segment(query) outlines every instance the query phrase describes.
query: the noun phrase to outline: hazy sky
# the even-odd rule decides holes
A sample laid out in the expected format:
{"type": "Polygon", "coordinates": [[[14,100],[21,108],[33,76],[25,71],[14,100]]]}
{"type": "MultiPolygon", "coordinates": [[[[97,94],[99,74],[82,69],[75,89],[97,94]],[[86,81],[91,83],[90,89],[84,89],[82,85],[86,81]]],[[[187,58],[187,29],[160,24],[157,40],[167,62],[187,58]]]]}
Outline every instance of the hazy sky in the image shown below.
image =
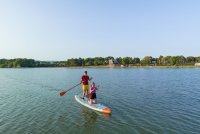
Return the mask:
{"type": "Polygon", "coordinates": [[[112,56],[116,57],[123,56],[139,57],[142,58],[149,55],[156,57],[160,55],[169,55],[200,56],[200,0],[53,0],[0,0],[0,58],[15,58],[19,57],[28,58],[33,58],[37,60],[65,60],[69,58],[90,57],[103,56],[101,57],[112,56]]]}

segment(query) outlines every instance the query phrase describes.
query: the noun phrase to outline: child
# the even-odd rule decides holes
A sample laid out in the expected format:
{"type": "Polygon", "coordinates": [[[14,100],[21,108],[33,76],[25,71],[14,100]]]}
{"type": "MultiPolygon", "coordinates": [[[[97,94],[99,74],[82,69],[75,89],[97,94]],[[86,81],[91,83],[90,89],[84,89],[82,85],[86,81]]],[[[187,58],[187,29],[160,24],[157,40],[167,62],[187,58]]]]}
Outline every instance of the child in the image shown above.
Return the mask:
{"type": "Polygon", "coordinates": [[[97,103],[96,94],[96,89],[97,91],[99,86],[97,87],[95,87],[95,83],[93,81],[90,87],[90,92],[91,96],[89,100],[89,104],[91,105],[93,103],[97,103]]]}

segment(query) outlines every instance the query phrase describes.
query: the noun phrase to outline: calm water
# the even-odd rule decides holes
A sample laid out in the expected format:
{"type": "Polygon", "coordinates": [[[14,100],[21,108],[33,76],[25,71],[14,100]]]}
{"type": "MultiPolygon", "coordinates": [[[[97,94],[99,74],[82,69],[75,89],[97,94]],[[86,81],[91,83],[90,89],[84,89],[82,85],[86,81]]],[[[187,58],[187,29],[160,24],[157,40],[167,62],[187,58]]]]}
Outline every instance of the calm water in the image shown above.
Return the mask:
{"type": "Polygon", "coordinates": [[[200,69],[77,69],[55,68],[34,68],[32,69],[0,69],[0,134],[27,134],[31,133],[38,134],[49,134],[53,133],[60,134],[104,134],[102,133],[111,134],[152,134],[156,133],[177,134],[200,134],[200,69]],[[101,89],[97,93],[98,101],[110,107],[113,111],[112,115],[102,114],[88,109],[77,103],[74,99],[74,95],[81,93],[81,87],[77,87],[69,92],[63,97],[59,97],[59,92],[72,86],[78,83],[84,70],[88,70],[89,75],[93,77],[95,82],[101,85],[101,89]]]}

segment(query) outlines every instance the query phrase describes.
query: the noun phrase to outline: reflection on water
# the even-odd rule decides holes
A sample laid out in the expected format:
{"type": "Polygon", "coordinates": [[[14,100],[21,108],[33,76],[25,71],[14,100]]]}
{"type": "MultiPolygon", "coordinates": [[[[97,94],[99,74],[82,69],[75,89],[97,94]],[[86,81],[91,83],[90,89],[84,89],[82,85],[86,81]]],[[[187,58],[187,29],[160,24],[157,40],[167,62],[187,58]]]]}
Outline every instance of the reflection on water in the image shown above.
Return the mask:
{"type": "Polygon", "coordinates": [[[87,127],[91,127],[95,126],[96,120],[97,122],[97,117],[98,115],[94,112],[90,110],[87,108],[83,107],[82,110],[82,114],[84,121],[84,126],[87,127]]]}
{"type": "Polygon", "coordinates": [[[102,112],[95,111],[90,109],[83,106],[82,109],[82,114],[85,120],[86,125],[87,124],[90,123],[88,124],[93,124],[97,121],[98,117],[104,118],[105,119],[109,119],[110,118],[112,114],[100,113],[102,112]]]}
{"type": "Polygon", "coordinates": [[[95,111],[93,111],[101,117],[105,119],[111,119],[109,118],[113,115],[111,114],[102,113],[95,111]]]}

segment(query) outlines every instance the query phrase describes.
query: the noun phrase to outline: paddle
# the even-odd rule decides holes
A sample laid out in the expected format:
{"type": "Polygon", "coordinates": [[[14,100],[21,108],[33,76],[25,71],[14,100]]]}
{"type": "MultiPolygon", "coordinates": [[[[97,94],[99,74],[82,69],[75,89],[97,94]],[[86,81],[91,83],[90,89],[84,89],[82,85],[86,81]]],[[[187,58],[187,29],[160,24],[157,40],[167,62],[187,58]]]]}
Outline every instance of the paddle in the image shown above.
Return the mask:
{"type": "Polygon", "coordinates": [[[86,95],[87,98],[91,98],[92,94],[93,93],[90,93],[86,95]]]}
{"type": "Polygon", "coordinates": [[[60,93],[60,96],[64,96],[66,92],[67,92],[81,84],[82,83],[78,83],[78,84],[68,89],[67,90],[60,93]]]}

